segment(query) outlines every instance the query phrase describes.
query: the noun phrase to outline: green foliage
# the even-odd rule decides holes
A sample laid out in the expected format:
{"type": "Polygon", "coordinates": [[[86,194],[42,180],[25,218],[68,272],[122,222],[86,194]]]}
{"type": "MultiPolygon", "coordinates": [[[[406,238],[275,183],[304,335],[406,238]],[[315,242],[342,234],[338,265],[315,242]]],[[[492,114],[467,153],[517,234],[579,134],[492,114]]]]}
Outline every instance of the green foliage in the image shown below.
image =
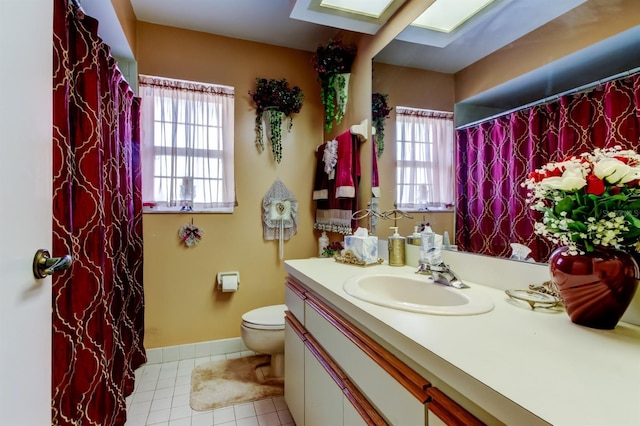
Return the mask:
{"type": "Polygon", "coordinates": [[[384,150],[384,122],[390,115],[392,108],[388,106],[388,94],[384,94],[376,92],[372,94],[372,117],[373,125],[376,130],[376,138],[375,136],[378,159],[381,156],[384,150]]]}
{"type": "Polygon", "coordinates": [[[311,61],[318,76],[318,80],[321,87],[321,98],[325,111],[325,130],[328,134],[333,126],[334,121],[338,124],[341,122],[345,112],[348,93],[348,83],[344,75],[351,72],[351,66],[356,55],[356,49],[355,45],[349,44],[345,44],[340,40],[335,40],[331,39],[326,45],[319,45],[311,61]]]}
{"type": "Polygon", "coordinates": [[[282,146],[281,142],[282,136],[281,125],[284,117],[288,118],[288,124],[287,129],[290,133],[293,123],[293,114],[299,113],[303,104],[304,95],[302,91],[298,86],[290,87],[286,79],[278,80],[274,79],[256,78],[256,90],[248,92],[255,104],[256,110],[256,116],[254,126],[256,137],[255,141],[257,147],[260,152],[264,149],[264,142],[263,115],[265,111],[276,111],[281,114],[273,114],[270,112],[268,121],[270,128],[270,135],[269,139],[272,146],[272,152],[275,160],[280,163],[282,156],[282,146]]]}

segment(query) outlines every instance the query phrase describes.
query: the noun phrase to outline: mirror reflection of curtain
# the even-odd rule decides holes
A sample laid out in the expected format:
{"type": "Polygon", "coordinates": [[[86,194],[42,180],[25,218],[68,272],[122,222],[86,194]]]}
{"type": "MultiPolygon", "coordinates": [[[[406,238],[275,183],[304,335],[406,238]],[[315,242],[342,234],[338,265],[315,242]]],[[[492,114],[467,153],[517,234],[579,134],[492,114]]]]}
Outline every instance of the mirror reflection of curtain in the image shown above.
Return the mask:
{"type": "Polygon", "coordinates": [[[126,397],[133,391],[136,368],[146,361],[143,344],[144,320],[141,181],[138,120],[139,102],[122,76],[108,48],[97,35],[98,22],[65,1],[55,1],[53,31],[53,235],[52,254],[70,253],[74,259],[71,268],[52,277],[52,394],[51,409],[52,425],[123,425],[126,419],[126,397]]]}
{"type": "Polygon", "coordinates": [[[510,256],[512,242],[522,243],[532,249],[531,256],[538,261],[546,262],[554,246],[534,233],[535,214],[525,202],[527,190],[520,185],[532,171],[551,161],[556,161],[568,156],[590,151],[594,149],[619,145],[624,148],[637,150],[640,146],[640,72],[599,85],[589,91],[564,95],[551,102],[516,111],[489,121],[457,130],[456,217],[456,242],[460,250],[496,256],[510,256]]]}

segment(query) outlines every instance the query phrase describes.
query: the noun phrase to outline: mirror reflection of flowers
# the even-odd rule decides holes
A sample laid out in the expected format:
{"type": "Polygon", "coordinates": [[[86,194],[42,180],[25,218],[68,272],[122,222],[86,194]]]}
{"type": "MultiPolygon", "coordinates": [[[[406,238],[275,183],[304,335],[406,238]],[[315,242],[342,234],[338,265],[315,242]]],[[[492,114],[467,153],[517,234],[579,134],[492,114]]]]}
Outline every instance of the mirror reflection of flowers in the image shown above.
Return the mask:
{"type": "Polygon", "coordinates": [[[380,158],[384,150],[384,120],[390,116],[391,109],[393,108],[388,106],[388,94],[376,93],[372,93],[372,117],[373,125],[376,130],[376,136],[375,136],[377,151],[377,156],[380,158]]]}
{"type": "Polygon", "coordinates": [[[543,213],[541,222],[535,224],[535,232],[555,243],[569,247],[568,254],[591,252],[598,246],[640,251],[640,155],[632,150],[623,150],[620,146],[612,148],[596,149],[591,153],[584,153],[578,156],[573,156],[563,161],[549,163],[532,173],[522,185],[529,190],[527,201],[532,209],[543,213]]]}
{"type": "Polygon", "coordinates": [[[256,90],[248,92],[255,104],[256,110],[255,128],[256,136],[256,144],[260,152],[264,149],[264,133],[262,123],[263,113],[267,111],[269,115],[268,119],[271,130],[270,138],[273,156],[279,164],[282,156],[281,133],[281,126],[283,118],[288,118],[288,124],[287,130],[290,132],[293,124],[293,114],[299,113],[303,104],[304,95],[302,91],[298,86],[290,87],[286,79],[278,80],[274,79],[256,78],[256,90]]]}
{"type": "Polygon", "coordinates": [[[334,119],[338,125],[341,121],[346,109],[348,86],[348,81],[347,76],[351,71],[351,67],[356,55],[357,50],[354,44],[346,44],[338,39],[331,39],[327,44],[318,46],[315,53],[312,57],[311,61],[318,76],[318,80],[321,86],[321,97],[325,110],[325,129],[328,134],[331,131],[334,119]]]}

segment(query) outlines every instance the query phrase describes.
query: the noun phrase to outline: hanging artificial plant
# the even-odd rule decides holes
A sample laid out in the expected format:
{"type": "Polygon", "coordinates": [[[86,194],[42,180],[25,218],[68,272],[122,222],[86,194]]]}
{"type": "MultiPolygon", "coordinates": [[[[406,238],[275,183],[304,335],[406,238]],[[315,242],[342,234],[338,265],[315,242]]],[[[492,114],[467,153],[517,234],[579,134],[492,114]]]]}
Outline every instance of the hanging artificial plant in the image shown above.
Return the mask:
{"type": "Polygon", "coordinates": [[[318,76],[318,80],[321,86],[321,97],[325,112],[325,130],[328,134],[332,130],[334,119],[337,125],[340,123],[344,115],[346,108],[348,89],[348,78],[353,61],[356,55],[356,47],[352,44],[345,44],[340,40],[335,40],[331,39],[326,45],[319,45],[311,61],[318,76]]]}
{"type": "Polygon", "coordinates": [[[376,93],[372,93],[372,117],[373,125],[376,130],[376,134],[375,138],[378,158],[381,157],[384,150],[384,122],[390,115],[392,108],[388,106],[387,102],[388,94],[376,93]]]}
{"type": "Polygon", "coordinates": [[[273,156],[277,163],[280,163],[282,156],[282,132],[281,128],[283,119],[288,119],[287,131],[291,132],[293,121],[293,114],[299,113],[302,107],[304,95],[302,91],[298,86],[290,87],[286,79],[278,80],[274,79],[256,78],[256,90],[248,92],[255,104],[256,108],[255,130],[256,134],[256,146],[261,153],[264,149],[264,140],[263,117],[266,121],[267,127],[267,135],[271,145],[273,156]]]}

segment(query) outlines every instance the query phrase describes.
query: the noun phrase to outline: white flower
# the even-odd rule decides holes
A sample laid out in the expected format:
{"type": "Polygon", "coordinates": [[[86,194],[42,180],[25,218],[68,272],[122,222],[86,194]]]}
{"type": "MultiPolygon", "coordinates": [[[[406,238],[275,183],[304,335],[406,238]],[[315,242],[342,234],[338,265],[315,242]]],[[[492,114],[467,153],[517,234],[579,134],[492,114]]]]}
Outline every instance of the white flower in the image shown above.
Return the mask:
{"type": "Polygon", "coordinates": [[[603,179],[612,184],[626,183],[638,178],[638,171],[631,168],[630,166],[619,160],[614,158],[604,158],[594,164],[593,172],[598,178],[603,179]]]}
{"type": "Polygon", "coordinates": [[[550,177],[545,179],[540,182],[540,184],[543,188],[550,189],[556,189],[564,191],[576,191],[580,189],[586,185],[586,180],[580,172],[567,171],[560,177],[550,177]]]}

